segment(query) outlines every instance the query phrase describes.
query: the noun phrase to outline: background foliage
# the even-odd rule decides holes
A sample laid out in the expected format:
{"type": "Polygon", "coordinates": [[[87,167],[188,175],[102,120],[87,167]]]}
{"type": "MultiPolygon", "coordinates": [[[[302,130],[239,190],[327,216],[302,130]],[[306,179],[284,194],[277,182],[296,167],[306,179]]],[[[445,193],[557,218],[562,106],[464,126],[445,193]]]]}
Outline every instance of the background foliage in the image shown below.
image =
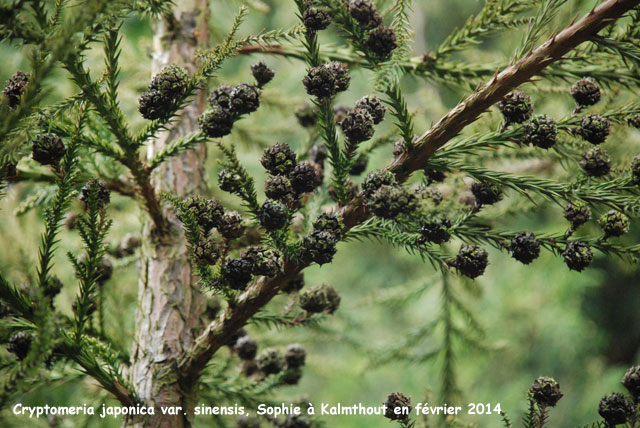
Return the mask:
{"type": "MultiPolygon", "coordinates": [[[[416,257],[392,249],[387,243],[340,243],[339,255],[332,264],[305,270],[307,284],[329,283],[335,286],[343,297],[340,311],[319,326],[265,332],[247,328],[263,347],[298,342],[304,345],[309,353],[307,369],[299,385],[280,392],[286,397],[316,402],[380,404],[390,391],[403,391],[415,401],[438,403],[448,399],[464,402],[499,403],[514,418],[526,410],[526,392],[533,379],[543,374],[558,379],[565,397],[553,412],[554,426],[572,426],[597,419],[597,402],[606,392],[622,390],[618,382],[627,367],[638,362],[640,311],[640,272],[633,264],[611,258],[600,259],[582,275],[568,270],[560,258],[546,252],[530,266],[517,265],[507,254],[491,250],[488,273],[474,283],[450,276],[445,294],[441,278],[429,263],[416,263],[416,257]],[[478,341],[453,340],[450,358],[436,351],[444,344],[442,311],[449,291],[474,315],[474,321],[454,307],[453,322],[465,326],[478,341]],[[442,381],[449,360],[456,377],[442,381]],[[481,328],[472,328],[476,320],[481,328]]],[[[227,61],[210,87],[222,82],[233,84],[250,80],[250,65],[262,57],[277,72],[274,82],[264,91],[262,109],[237,124],[230,139],[243,147],[238,156],[261,186],[265,177],[259,159],[263,149],[277,141],[286,141],[296,150],[307,145],[308,133],[297,122],[289,107],[309,102],[300,82],[305,72],[297,60],[258,55],[240,56],[227,61]]],[[[14,185],[0,202],[0,249],[0,270],[17,283],[31,281],[21,273],[35,264],[42,213],[40,209],[23,213],[26,201],[38,198],[38,186],[14,185]]],[[[120,103],[129,121],[142,127],[145,123],[137,111],[137,98],[146,88],[151,73],[147,59],[151,40],[150,21],[126,20],[121,48],[120,103]]],[[[455,27],[462,26],[469,15],[481,9],[482,2],[475,0],[417,1],[410,18],[417,36],[413,54],[417,56],[435,50],[455,27]]],[[[297,23],[291,0],[243,1],[213,1],[212,39],[223,39],[241,3],[247,3],[251,12],[240,31],[242,35],[273,28],[287,28],[297,23]]],[[[106,313],[109,331],[123,349],[130,349],[138,285],[134,257],[118,260],[114,276],[107,284],[106,313]]],[[[420,132],[455,105],[467,88],[408,77],[402,81],[409,108],[415,114],[415,127],[420,132]]],[[[500,204],[492,212],[501,230],[512,228],[563,233],[566,225],[557,206],[529,212],[530,204],[523,200],[520,210],[500,204]]],[[[55,371],[47,384],[27,393],[21,402],[65,405],[94,400],[96,386],[81,377],[56,376],[55,371]]],[[[493,64],[506,62],[522,40],[523,26],[454,54],[476,63],[493,64]]],[[[113,194],[109,212],[114,224],[108,236],[114,248],[125,233],[138,232],[140,211],[132,202],[113,194]]],[[[562,117],[574,106],[567,86],[548,86],[533,95],[537,112],[562,117]]],[[[617,125],[607,145],[618,159],[628,160],[640,150],[640,131],[617,125]]],[[[351,105],[370,90],[374,72],[353,69],[351,90],[337,97],[340,104],[351,105]]],[[[7,44],[0,44],[0,82],[26,66],[25,58],[7,44]]],[[[213,192],[231,208],[240,201],[218,190],[216,180],[221,154],[210,144],[207,170],[213,192]]],[[[368,417],[327,418],[327,424],[345,427],[386,426],[388,420],[368,417]]],[[[49,78],[54,83],[51,101],[70,95],[74,89],[62,71],[49,78]]],[[[565,24],[569,17],[589,10],[590,1],[575,1],[554,19],[565,24]]],[[[73,280],[73,269],[61,252],[55,263],[56,274],[65,282],[73,280]]],[[[69,251],[79,253],[82,243],[77,234],[65,230],[60,237],[69,251]]],[[[393,151],[391,143],[371,156],[370,167],[383,167],[393,151]]],[[[55,304],[70,315],[75,290],[65,289],[55,304]]],[[[13,418],[7,408],[0,413],[1,426],[22,428],[26,420],[13,418]]],[[[498,415],[462,419],[480,426],[498,426],[498,415]]],[[[606,97],[637,99],[636,92],[613,93],[604,88],[606,97]]],[[[85,426],[119,426],[119,422],[88,419],[85,426]]],[[[320,34],[323,42],[337,41],[339,36],[331,29],[320,34]]],[[[633,223],[628,243],[638,243],[638,225],[633,223]]],[[[485,120],[499,126],[500,116],[494,109],[485,120]]],[[[563,173],[540,165],[541,174],[551,176],[563,173]]],[[[388,119],[376,133],[381,136],[392,130],[388,119]]],[[[220,364],[228,354],[224,349],[213,362],[220,364]]],[[[208,419],[200,417],[196,426],[210,426],[208,419]]],[[[74,421],[60,421],[59,426],[78,426],[74,421]]],[[[102,69],[99,51],[93,69],[102,69]]],[[[48,426],[42,419],[28,426],[48,426]]],[[[79,201],[73,209],[80,212],[79,201]]]]}

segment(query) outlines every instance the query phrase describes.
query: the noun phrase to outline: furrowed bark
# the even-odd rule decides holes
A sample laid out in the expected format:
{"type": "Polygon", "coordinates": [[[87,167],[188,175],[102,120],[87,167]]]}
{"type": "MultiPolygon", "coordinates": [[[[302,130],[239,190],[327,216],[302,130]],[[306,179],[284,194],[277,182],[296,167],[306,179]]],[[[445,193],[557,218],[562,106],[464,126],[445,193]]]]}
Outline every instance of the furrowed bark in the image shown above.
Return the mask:
{"type": "MultiPolygon", "coordinates": [[[[424,134],[418,138],[412,150],[397,158],[387,169],[393,172],[400,181],[404,181],[415,171],[422,168],[433,153],[457,135],[468,125],[474,122],[490,107],[501,99],[514,88],[526,82],[549,65],[562,59],[565,54],[595,35],[606,26],[614,22],[635,6],[640,5],[640,0],[607,0],[581,19],[566,28],[529,53],[523,58],[494,76],[492,80],[461,102],[424,134]]],[[[283,274],[271,279],[261,278],[240,297],[237,304],[223,312],[218,319],[211,323],[197,339],[195,345],[179,364],[179,369],[189,381],[195,379],[216,351],[228,341],[230,336],[276,295],[285,282],[307,266],[287,263],[283,274]]],[[[360,195],[347,204],[341,211],[346,229],[350,229],[366,220],[371,215],[360,195]]]]}
{"type": "MultiPolygon", "coordinates": [[[[182,412],[190,413],[197,397],[197,388],[179,382],[180,373],[176,369],[178,359],[193,346],[196,332],[202,329],[201,318],[206,300],[193,280],[185,241],[180,224],[172,210],[164,209],[163,216],[168,224],[166,229],[159,230],[152,220],[145,227],[141,261],[139,268],[140,277],[135,342],[130,373],[131,383],[143,405],[156,407],[155,415],[126,421],[124,425],[140,428],[182,428],[191,426],[190,417],[182,412]],[[159,408],[181,406],[182,410],[176,415],[165,415],[159,408]]],[[[185,67],[191,75],[196,71],[195,52],[197,45],[203,45],[207,38],[207,0],[183,0],[176,3],[172,15],[154,23],[153,75],[167,65],[175,64],[185,67]]],[[[205,156],[205,147],[203,146],[164,163],[154,171],[151,184],[155,193],[166,191],[178,196],[200,192],[204,177],[202,160],[205,156]]],[[[160,135],[149,147],[148,157],[161,150],[172,140],[198,130],[197,119],[203,108],[206,94],[202,91],[200,97],[184,109],[180,120],[171,130],[160,135]]]]}

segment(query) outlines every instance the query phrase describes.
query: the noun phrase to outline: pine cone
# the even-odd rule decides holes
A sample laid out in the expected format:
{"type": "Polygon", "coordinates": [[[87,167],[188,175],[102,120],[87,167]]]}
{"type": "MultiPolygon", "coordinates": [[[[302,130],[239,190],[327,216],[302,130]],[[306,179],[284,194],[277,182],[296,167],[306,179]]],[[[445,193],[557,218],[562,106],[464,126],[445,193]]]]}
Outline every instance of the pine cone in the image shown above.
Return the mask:
{"type": "Polygon", "coordinates": [[[463,244],[460,249],[459,253],[451,264],[454,267],[462,274],[472,279],[476,278],[484,273],[489,263],[488,260],[488,253],[483,249],[475,245],[467,244],[463,244]]]}
{"type": "Polygon", "coordinates": [[[341,299],[338,293],[332,286],[326,285],[312,287],[302,292],[299,297],[299,304],[302,309],[310,313],[320,313],[325,312],[331,314],[335,312],[338,309],[341,299]]]}
{"type": "Polygon", "coordinates": [[[580,165],[588,176],[597,177],[601,177],[608,174],[611,168],[611,158],[605,150],[599,147],[594,147],[585,152],[579,162],[580,165]]]}
{"type": "Polygon", "coordinates": [[[636,184],[640,184],[640,155],[634,157],[631,163],[630,168],[633,182],[636,184]]]}
{"type": "Polygon", "coordinates": [[[313,223],[313,231],[323,231],[328,232],[334,235],[338,241],[341,239],[344,226],[342,219],[339,214],[333,212],[329,213],[324,213],[319,215],[313,223]]]}
{"type": "Polygon", "coordinates": [[[418,205],[418,201],[415,194],[403,186],[390,186],[384,185],[377,190],[371,197],[368,203],[376,216],[388,219],[392,219],[401,214],[409,214],[417,209],[418,205]]]}
{"type": "Polygon", "coordinates": [[[258,346],[257,342],[249,336],[244,336],[237,340],[234,349],[240,359],[245,360],[252,360],[256,357],[258,346]]]}
{"type": "Polygon", "coordinates": [[[337,125],[341,125],[346,116],[352,111],[352,108],[345,105],[336,105],[333,109],[334,117],[334,121],[337,125]]]}
{"type": "Polygon", "coordinates": [[[173,100],[180,101],[185,95],[188,84],[189,77],[186,70],[176,65],[172,64],[163,68],[160,73],[154,76],[149,86],[149,90],[157,90],[165,96],[173,100]]]}
{"type": "Polygon", "coordinates": [[[393,186],[397,185],[396,179],[394,174],[387,170],[377,170],[369,173],[365,178],[363,182],[362,187],[367,197],[371,196],[379,189],[383,186],[393,186]]]}
{"type": "Polygon", "coordinates": [[[252,74],[256,81],[259,87],[261,88],[271,81],[275,75],[274,71],[270,68],[262,61],[258,63],[251,66],[252,74]]]}
{"type": "Polygon", "coordinates": [[[296,292],[302,289],[305,285],[304,278],[304,274],[300,271],[294,278],[290,280],[283,286],[282,291],[289,294],[290,293],[296,292]]]}
{"type": "Polygon", "coordinates": [[[202,229],[205,235],[218,224],[224,213],[224,209],[219,201],[214,198],[208,200],[200,196],[192,196],[185,199],[184,202],[187,207],[195,217],[198,224],[202,229]]]}
{"type": "Polygon", "coordinates": [[[603,214],[599,220],[599,223],[605,234],[605,238],[612,237],[619,237],[625,234],[629,231],[630,221],[628,217],[624,214],[615,210],[611,210],[604,214],[603,214]]]}
{"type": "Polygon", "coordinates": [[[261,247],[251,247],[242,253],[242,258],[250,263],[252,267],[252,273],[255,275],[263,275],[269,277],[275,276],[282,271],[282,258],[275,250],[269,249],[265,249],[261,247]]]}
{"type": "Polygon", "coordinates": [[[311,68],[303,79],[303,83],[308,94],[320,98],[331,98],[340,92],[346,91],[349,87],[350,77],[344,64],[337,62],[333,62],[323,64],[319,66],[311,68]]]}
{"type": "Polygon", "coordinates": [[[480,205],[490,205],[494,204],[498,202],[502,199],[503,195],[501,188],[497,184],[490,182],[474,182],[471,187],[472,194],[475,198],[476,202],[480,205]]]}
{"type": "Polygon", "coordinates": [[[442,220],[437,220],[430,222],[424,223],[419,230],[420,236],[417,241],[418,244],[423,244],[428,242],[436,244],[442,244],[447,242],[450,240],[451,236],[448,229],[452,225],[448,219],[444,219],[442,220]]]}
{"type": "Polygon", "coordinates": [[[248,83],[241,83],[235,86],[230,95],[230,105],[231,111],[239,115],[244,114],[248,114],[257,110],[260,104],[260,90],[255,86],[248,83]]]}
{"type": "Polygon", "coordinates": [[[526,233],[522,232],[517,234],[512,238],[509,250],[512,254],[512,257],[524,264],[529,264],[539,257],[541,244],[540,243],[533,233],[526,233]]]}
{"type": "Polygon", "coordinates": [[[37,135],[32,143],[32,158],[36,161],[43,165],[58,165],[60,161],[67,151],[62,140],[59,136],[52,134],[47,134],[45,135],[37,135]]]}
{"type": "Polygon", "coordinates": [[[558,402],[564,395],[560,392],[560,387],[557,381],[550,377],[538,377],[533,383],[529,391],[535,401],[539,406],[546,407],[555,407],[558,402]]]}
{"type": "Polygon", "coordinates": [[[20,102],[21,96],[25,91],[29,82],[30,75],[21,71],[17,71],[11,78],[6,81],[3,93],[8,99],[9,107],[12,108],[16,107],[20,102]]]}
{"type": "Polygon", "coordinates": [[[371,139],[374,134],[373,119],[368,109],[356,109],[351,110],[345,117],[340,125],[344,133],[348,140],[352,145],[356,145],[367,140],[371,139]]]}
{"type": "Polygon", "coordinates": [[[423,173],[427,182],[427,185],[430,185],[434,183],[438,183],[443,182],[446,178],[446,174],[442,171],[436,169],[428,168],[424,168],[423,173]]]}
{"type": "Polygon", "coordinates": [[[307,104],[296,109],[295,115],[299,123],[302,127],[309,128],[315,126],[318,116],[317,109],[307,104]]]}
{"type": "Polygon", "coordinates": [[[138,109],[142,116],[144,118],[148,120],[167,119],[172,114],[174,107],[173,102],[169,96],[157,90],[150,90],[145,92],[140,96],[138,109]]]}
{"type": "Polygon", "coordinates": [[[349,14],[362,26],[366,28],[374,28],[379,26],[382,22],[382,18],[378,13],[376,7],[371,0],[350,0],[347,7],[349,14]]]}
{"type": "Polygon", "coordinates": [[[358,176],[365,172],[369,161],[369,157],[361,152],[354,160],[349,170],[349,174],[353,176],[358,176]]]}
{"type": "Polygon", "coordinates": [[[565,206],[563,213],[564,218],[568,220],[571,224],[574,229],[576,229],[587,222],[591,219],[591,211],[588,205],[581,203],[571,203],[565,206]]]}
{"type": "Polygon", "coordinates": [[[557,127],[555,121],[550,117],[546,115],[540,115],[535,117],[529,122],[525,124],[524,129],[525,133],[523,143],[533,145],[540,148],[548,149],[554,146],[557,141],[557,127]]]}
{"type": "Polygon", "coordinates": [[[16,355],[21,362],[27,356],[30,349],[33,339],[32,335],[25,332],[17,332],[11,336],[7,345],[7,351],[16,355]]]}
{"type": "Polygon", "coordinates": [[[584,117],[581,122],[581,127],[579,131],[582,138],[592,144],[597,145],[605,142],[610,132],[610,121],[606,118],[599,115],[593,114],[584,117]]]}
{"type": "Polygon", "coordinates": [[[307,262],[314,262],[321,265],[331,262],[337,250],[336,248],[337,238],[332,233],[321,231],[315,231],[304,237],[301,246],[301,258],[307,262]]]}
{"type": "Polygon", "coordinates": [[[211,138],[220,138],[230,134],[235,120],[235,115],[228,110],[218,105],[213,105],[211,109],[204,111],[198,118],[198,123],[204,134],[211,138]]]}
{"type": "Polygon", "coordinates": [[[196,260],[199,264],[204,265],[215,265],[219,258],[220,254],[218,247],[213,239],[205,239],[198,243],[198,245],[193,248],[193,253],[196,260]]]}
{"type": "Polygon", "coordinates": [[[291,183],[291,181],[285,176],[279,175],[274,176],[269,176],[265,182],[265,194],[268,198],[281,201],[287,201],[295,197],[291,183]]]}
{"type": "Polygon", "coordinates": [[[225,168],[218,173],[218,181],[220,189],[229,193],[234,194],[241,195],[243,192],[243,187],[242,178],[237,174],[232,171],[232,170],[225,168]]]}
{"type": "Polygon", "coordinates": [[[383,121],[386,113],[386,108],[377,96],[365,96],[358,101],[355,105],[355,109],[366,109],[370,114],[373,120],[373,124],[378,124],[383,121]]]}
{"type": "Polygon", "coordinates": [[[284,357],[286,362],[287,369],[303,367],[305,365],[306,355],[306,351],[301,345],[297,344],[292,344],[287,347],[284,357]]]}
{"type": "Polygon", "coordinates": [[[330,12],[325,8],[313,7],[308,7],[304,12],[302,16],[302,20],[306,28],[312,32],[320,31],[326,29],[330,25],[331,21],[331,16],[330,12]]]}
{"type": "Polygon", "coordinates": [[[302,376],[302,369],[300,368],[287,368],[283,374],[282,379],[283,383],[287,384],[288,385],[294,385],[298,384],[302,376]]]}
{"type": "Polygon", "coordinates": [[[272,175],[287,175],[293,170],[296,165],[296,155],[286,143],[276,143],[275,145],[265,151],[261,159],[262,166],[272,175]]]}
{"type": "Polygon", "coordinates": [[[244,259],[240,258],[228,258],[222,267],[221,272],[221,280],[224,285],[236,290],[244,290],[251,280],[252,274],[251,276],[252,268],[251,263],[244,259]]]}
{"type": "Polygon", "coordinates": [[[222,236],[228,239],[235,239],[240,237],[244,234],[245,228],[242,217],[237,211],[227,211],[220,219],[217,225],[218,230],[222,236]]]}
{"type": "Polygon", "coordinates": [[[593,254],[590,246],[588,243],[579,241],[570,241],[567,245],[562,254],[565,262],[569,269],[580,272],[590,265],[593,259],[593,254]]]}
{"type": "Polygon", "coordinates": [[[385,417],[391,420],[395,420],[407,422],[409,418],[409,415],[411,412],[412,407],[410,398],[401,393],[393,393],[388,396],[387,401],[383,404],[386,408],[385,413],[385,417]]]}
{"type": "Polygon", "coordinates": [[[289,176],[293,190],[296,194],[300,194],[314,191],[317,187],[321,185],[323,180],[323,174],[321,169],[316,165],[308,161],[304,161],[297,164],[289,176]]]}
{"type": "Polygon", "coordinates": [[[629,126],[631,126],[637,129],[640,129],[640,115],[636,115],[636,116],[629,118],[628,121],[629,126]]]}
{"type": "Polygon", "coordinates": [[[598,412],[605,421],[608,426],[614,426],[624,424],[635,414],[635,410],[632,404],[622,393],[613,393],[602,398],[599,404],[598,412]]]}
{"type": "Polygon", "coordinates": [[[533,108],[531,98],[522,91],[515,91],[506,95],[503,100],[498,103],[498,107],[502,113],[505,119],[506,125],[513,123],[522,123],[531,118],[533,112],[533,108]]]}
{"type": "Polygon", "coordinates": [[[89,201],[90,193],[94,191],[97,192],[97,199],[98,209],[102,210],[106,208],[110,201],[110,191],[106,188],[106,184],[104,181],[96,179],[90,179],[81,190],[81,194],[80,199],[85,209],[87,209],[87,204],[89,201]]]}
{"type": "Polygon", "coordinates": [[[601,97],[601,92],[599,87],[594,79],[590,77],[585,77],[576,82],[571,88],[570,92],[579,107],[586,106],[590,106],[598,103],[601,97]]]}
{"type": "Polygon", "coordinates": [[[258,368],[266,375],[276,374],[282,371],[285,363],[283,358],[277,350],[273,349],[266,349],[259,355],[256,361],[258,368]]]}
{"type": "Polygon", "coordinates": [[[208,99],[211,107],[216,108],[214,107],[219,106],[228,111],[230,111],[231,107],[231,103],[230,102],[233,89],[230,85],[222,84],[217,88],[212,91],[208,99]]]}
{"type": "Polygon", "coordinates": [[[270,199],[267,199],[258,212],[258,219],[261,225],[268,231],[272,231],[280,229],[286,226],[289,220],[289,210],[284,204],[278,201],[270,199]]]}
{"type": "Polygon", "coordinates": [[[636,402],[638,402],[640,398],[640,366],[633,366],[628,369],[622,379],[622,384],[629,392],[636,402]]]}
{"type": "Polygon", "coordinates": [[[397,38],[395,32],[392,28],[380,25],[369,33],[367,43],[367,47],[377,56],[379,60],[386,60],[391,57],[393,50],[395,50],[397,46],[397,38]]]}

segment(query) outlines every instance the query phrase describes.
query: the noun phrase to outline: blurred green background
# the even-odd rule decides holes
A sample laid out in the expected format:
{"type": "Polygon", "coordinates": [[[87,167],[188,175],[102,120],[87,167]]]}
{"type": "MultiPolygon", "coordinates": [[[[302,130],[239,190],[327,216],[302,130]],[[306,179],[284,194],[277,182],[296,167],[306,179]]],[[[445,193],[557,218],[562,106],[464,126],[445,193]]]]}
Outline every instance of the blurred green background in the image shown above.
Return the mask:
{"type": "MultiPolygon", "coordinates": [[[[573,426],[597,420],[597,401],[608,392],[621,391],[620,378],[628,366],[637,361],[640,341],[640,275],[635,267],[616,260],[601,258],[582,274],[569,272],[561,259],[547,253],[528,267],[516,263],[506,254],[491,250],[489,271],[473,284],[452,278],[450,285],[485,329],[484,350],[454,341],[456,383],[462,392],[457,403],[499,403],[515,422],[526,409],[526,391],[536,376],[545,375],[556,377],[565,396],[552,412],[552,426],[573,426]]],[[[398,358],[378,367],[371,361],[381,351],[395,347],[440,316],[443,302],[441,276],[427,263],[382,243],[342,243],[333,264],[306,270],[307,284],[333,284],[342,296],[342,308],[319,327],[267,331],[250,326],[247,331],[259,340],[261,348],[299,342],[308,349],[308,365],[299,385],[282,390],[276,398],[319,402],[379,405],[390,392],[402,391],[416,402],[442,403],[443,355],[418,363],[407,363],[398,358]]],[[[276,72],[276,79],[264,92],[261,110],[238,123],[228,140],[240,145],[241,158],[261,188],[265,177],[258,160],[263,147],[283,140],[296,149],[305,145],[309,134],[298,125],[291,108],[309,101],[300,82],[306,68],[300,61],[259,55],[238,57],[226,62],[212,87],[222,82],[233,84],[250,80],[250,65],[263,58],[276,72]]],[[[0,270],[17,283],[28,282],[33,274],[42,225],[40,209],[14,216],[28,198],[37,197],[37,186],[13,185],[0,202],[0,270]]],[[[137,111],[137,98],[145,89],[150,76],[151,22],[131,19],[123,26],[121,104],[133,126],[140,127],[145,123],[137,111]]],[[[480,0],[416,1],[412,20],[416,34],[415,55],[420,55],[437,46],[452,31],[483,6],[480,0]]],[[[135,260],[129,259],[117,263],[115,276],[107,283],[107,329],[128,349],[133,335],[137,285],[135,260]]],[[[403,82],[410,108],[416,115],[417,132],[422,132],[458,101],[465,92],[407,76],[403,82]]],[[[95,387],[83,378],[56,375],[55,370],[50,381],[19,400],[25,403],[60,405],[93,402],[95,387]]],[[[296,23],[293,1],[253,1],[245,2],[252,12],[239,32],[242,36],[265,29],[288,27],[296,23]]],[[[541,206],[519,215],[510,210],[500,220],[501,229],[562,232],[566,226],[557,206],[541,206]]],[[[521,28],[461,53],[458,58],[474,62],[490,63],[508,60],[521,38],[521,28]]],[[[109,211],[115,222],[110,237],[115,246],[124,233],[139,231],[140,210],[129,200],[114,194],[109,211]]],[[[243,1],[212,1],[212,40],[221,40],[243,1]]],[[[572,106],[568,91],[538,93],[534,98],[537,111],[560,116],[568,114],[572,106]]],[[[0,42],[0,82],[8,78],[18,69],[29,70],[23,51],[0,42]]],[[[625,161],[639,151],[640,132],[615,128],[616,161],[625,161]]],[[[349,105],[371,91],[372,72],[353,70],[351,90],[339,96],[338,102],[349,105]]],[[[389,423],[381,417],[324,417],[328,427],[384,427],[389,423]]],[[[425,333],[410,340],[412,352],[425,353],[442,345],[442,330],[424,328],[425,333]]],[[[216,181],[218,152],[210,147],[207,166],[212,194],[224,200],[227,207],[239,207],[239,201],[219,191],[216,181]]],[[[49,102],[76,91],[61,70],[50,82],[49,102]]],[[[0,412],[3,427],[47,426],[47,422],[12,418],[7,409],[0,412]]],[[[54,271],[65,283],[74,284],[71,267],[60,250],[54,271]]],[[[483,427],[500,425],[499,416],[463,416],[462,421],[483,427]]],[[[571,16],[594,5],[587,1],[573,1],[557,22],[568,22],[571,16]]],[[[55,302],[61,310],[70,313],[75,289],[67,287],[55,302]]],[[[81,243],[76,233],[64,230],[61,246],[77,253],[81,243]]],[[[375,153],[369,168],[384,166],[392,156],[390,146],[375,153]]],[[[103,70],[99,47],[88,58],[91,70],[97,74],[103,70]]],[[[333,27],[321,34],[324,43],[344,43],[333,27]]],[[[120,421],[89,419],[86,426],[116,427],[120,421]]],[[[494,112],[482,119],[485,127],[498,124],[498,115],[494,112]]],[[[63,427],[80,426],[77,418],[58,422],[63,427]]],[[[377,131],[379,136],[393,129],[389,119],[377,131]]],[[[200,417],[196,426],[213,426],[206,417],[200,417]]],[[[637,223],[629,240],[638,242],[637,223]]],[[[449,251],[457,249],[459,243],[451,243],[449,251]]],[[[228,349],[223,349],[219,358],[227,357],[228,349]]],[[[465,325],[460,314],[455,322],[465,325]]]]}

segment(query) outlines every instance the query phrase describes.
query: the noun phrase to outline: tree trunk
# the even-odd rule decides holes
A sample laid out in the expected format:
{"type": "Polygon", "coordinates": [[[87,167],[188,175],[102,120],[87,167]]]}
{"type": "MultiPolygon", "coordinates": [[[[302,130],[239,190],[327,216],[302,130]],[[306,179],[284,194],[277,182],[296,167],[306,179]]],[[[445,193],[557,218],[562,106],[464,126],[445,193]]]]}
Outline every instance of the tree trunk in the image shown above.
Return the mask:
{"type": "MultiPolygon", "coordinates": [[[[187,254],[186,242],[181,231],[181,226],[172,212],[164,210],[170,226],[170,233],[158,237],[149,221],[144,228],[142,256],[139,267],[139,291],[135,338],[130,376],[133,387],[144,406],[155,406],[155,416],[125,420],[125,426],[178,428],[189,427],[192,420],[182,412],[191,410],[197,398],[197,389],[185,390],[179,383],[179,374],[176,369],[177,361],[193,343],[195,335],[202,327],[201,317],[204,311],[205,299],[194,282],[187,254]],[[159,408],[181,406],[183,410],[176,415],[164,415],[159,408]]],[[[174,7],[172,15],[154,23],[153,74],[157,73],[166,65],[175,64],[185,67],[192,75],[196,70],[194,55],[197,45],[203,45],[207,38],[207,0],[182,0],[174,7]]],[[[153,183],[158,192],[165,191],[180,196],[200,191],[204,183],[203,161],[206,149],[203,145],[199,150],[190,151],[165,163],[154,172],[153,183]]],[[[197,119],[205,102],[203,94],[185,109],[179,122],[169,131],[162,134],[149,146],[149,156],[160,150],[171,140],[197,130],[197,119]]]]}

